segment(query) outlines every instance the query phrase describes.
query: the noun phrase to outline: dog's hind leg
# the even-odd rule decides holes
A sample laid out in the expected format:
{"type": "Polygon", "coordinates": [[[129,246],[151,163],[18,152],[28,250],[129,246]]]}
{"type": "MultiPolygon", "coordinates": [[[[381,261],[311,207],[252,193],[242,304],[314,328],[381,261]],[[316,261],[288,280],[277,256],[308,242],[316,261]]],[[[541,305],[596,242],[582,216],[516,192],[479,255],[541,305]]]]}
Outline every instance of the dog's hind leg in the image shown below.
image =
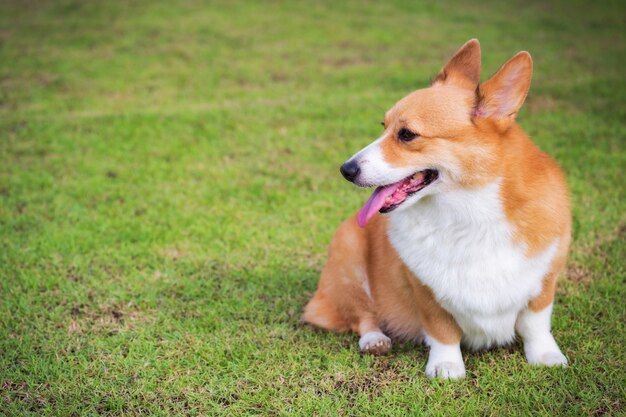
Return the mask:
{"type": "Polygon", "coordinates": [[[383,333],[378,325],[375,321],[371,321],[367,319],[362,319],[360,323],[358,332],[360,336],[359,345],[361,351],[376,355],[385,354],[390,350],[392,346],[391,339],[383,333]]]}
{"type": "Polygon", "coordinates": [[[381,330],[378,324],[374,301],[372,299],[369,287],[366,268],[367,245],[363,230],[359,229],[354,218],[346,221],[338,230],[329,248],[329,259],[322,272],[317,291],[304,309],[302,320],[315,326],[340,332],[347,331],[354,331],[360,335],[359,346],[361,351],[376,354],[383,354],[391,349],[391,341],[381,330]]]}
{"type": "MultiPolygon", "coordinates": [[[[387,353],[391,348],[391,339],[384,334],[378,325],[375,314],[362,305],[355,305],[354,299],[342,299],[341,304],[337,304],[337,298],[319,289],[305,307],[302,319],[305,322],[318,327],[340,332],[353,331],[360,335],[359,346],[361,351],[377,355],[387,353]]],[[[339,293],[343,292],[341,288],[334,288],[339,293]]]]}

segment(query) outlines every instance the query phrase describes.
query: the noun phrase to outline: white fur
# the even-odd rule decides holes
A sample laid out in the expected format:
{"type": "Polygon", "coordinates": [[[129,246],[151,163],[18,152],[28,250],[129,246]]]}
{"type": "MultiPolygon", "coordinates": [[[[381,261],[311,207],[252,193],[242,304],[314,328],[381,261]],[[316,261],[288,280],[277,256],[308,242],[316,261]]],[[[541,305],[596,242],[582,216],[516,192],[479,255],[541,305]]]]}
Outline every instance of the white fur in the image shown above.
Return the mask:
{"type": "Polygon", "coordinates": [[[369,300],[373,300],[372,294],[371,291],[369,284],[369,282],[366,277],[365,279],[363,279],[361,284],[369,300]]]}
{"type": "Polygon", "coordinates": [[[462,343],[473,349],[487,348],[511,342],[515,335],[515,323],[518,315],[526,306],[528,301],[540,293],[543,279],[548,271],[557,249],[558,239],[536,257],[528,257],[524,246],[513,242],[513,230],[505,216],[500,197],[500,180],[473,190],[450,190],[427,196],[414,195],[402,205],[408,206],[390,213],[389,237],[392,244],[408,267],[422,282],[430,287],[441,306],[451,313],[463,331],[462,343]]]}
{"type": "Polygon", "coordinates": [[[358,162],[361,172],[355,183],[360,186],[374,186],[387,185],[401,180],[415,173],[417,171],[410,167],[393,167],[384,160],[383,154],[380,148],[380,144],[386,137],[382,136],[360,151],[350,159],[358,162]]]}
{"type": "Polygon", "coordinates": [[[433,338],[425,333],[424,341],[430,348],[429,358],[426,367],[426,373],[428,377],[440,377],[445,379],[464,378],[466,373],[460,348],[460,344],[447,345],[438,342],[433,338]]]}
{"type": "Polygon", "coordinates": [[[524,344],[524,350],[529,363],[535,365],[542,365],[553,366],[558,365],[563,366],[567,366],[567,360],[560,350],[550,331],[550,319],[553,305],[552,304],[539,312],[534,312],[526,308],[519,316],[516,323],[516,329],[523,340],[524,344]]]}
{"type": "Polygon", "coordinates": [[[361,336],[359,340],[359,347],[362,352],[366,351],[376,346],[387,345],[389,348],[391,345],[391,339],[379,331],[370,331],[361,336]]]}

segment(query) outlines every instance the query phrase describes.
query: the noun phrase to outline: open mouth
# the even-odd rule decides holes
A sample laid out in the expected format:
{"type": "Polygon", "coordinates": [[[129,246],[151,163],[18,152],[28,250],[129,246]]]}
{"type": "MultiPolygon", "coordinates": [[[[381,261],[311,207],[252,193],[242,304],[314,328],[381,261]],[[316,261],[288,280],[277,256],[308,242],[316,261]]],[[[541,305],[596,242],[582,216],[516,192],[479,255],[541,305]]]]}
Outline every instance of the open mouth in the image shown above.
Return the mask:
{"type": "Polygon", "coordinates": [[[387,213],[392,211],[398,207],[412,195],[423,189],[433,182],[438,178],[438,172],[435,170],[428,169],[420,171],[395,183],[379,187],[374,191],[372,195],[360,210],[357,218],[359,226],[364,227],[376,212],[387,213]]]}

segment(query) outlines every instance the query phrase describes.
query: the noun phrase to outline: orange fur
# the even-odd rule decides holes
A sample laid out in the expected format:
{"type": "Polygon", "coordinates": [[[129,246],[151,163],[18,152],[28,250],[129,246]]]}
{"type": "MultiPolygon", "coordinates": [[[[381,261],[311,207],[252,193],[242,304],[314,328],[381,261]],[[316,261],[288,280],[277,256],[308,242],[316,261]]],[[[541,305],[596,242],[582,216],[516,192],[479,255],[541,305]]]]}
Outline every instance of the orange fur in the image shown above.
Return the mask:
{"type": "MultiPolygon", "coordinates": [[[[458,185],[469,188],[481,186],[501,178],[501,199],[506,217],[513,228],[515,242],[525,245],[527,256],[531,257],[543,251],[557,238],[560,242],[549,273],[544,277],[542,292],[528,303],[531,311],[541,311],[553,302],[557,277],[564,267],[569,245],[571,228],[569,198],[564,176],[555,162],[536,147],[515,122],[515,118],[527,94],[532,74],[532,60],[527,52],[517,54],[486,82],[478,86],[480,71],[480,49],[477,41],[469,41],[444,67],[429,88],[417,91],[400,100],[385,116],[385,134],[380,146],[385,161],[392,166],[428,166],[445,160],[458,168],[458,185]],[[422,139],[403,143],[395,138],[395,132],[404,127],[419,134],[422,139]]],[[[454,319],[436,300],[431,290],[410,272],[387,238],[387,218],[377,214],[365,228],[358,228],[355,216],[351,217],[340,226],[329,248],[329,259],[322,273],[317,291],[304,310],[303,321],[334,331],[354,331],[362,335],[382,327],[398,338],[419,339],[422,329],[441,343],[457,343],[463,334],[454,319]]]]}
{"type": "Polygon", "coordinates": [[[353,331],[361,335],[373,330],[379,330],[381,325],[397,337],[409,340],[416,340],[420,338],[420,330],[425,327],[429,333],[444,343],[459,342],[462,333],[454,320],[436,301],[430,289],[418,281],[408,270],[386,238],[380,238],[386,234],[387,221],[383,216],[377,216],[364,228],[358,227],[355,215],[344,222],[339,228],[329,248],[329,260],[323,271],[316,293],[304,309],[303,320],[316,326],[336,331],[353,331]],[[364,286],[367,281],[373,298],[368,297],[364,286]]]}

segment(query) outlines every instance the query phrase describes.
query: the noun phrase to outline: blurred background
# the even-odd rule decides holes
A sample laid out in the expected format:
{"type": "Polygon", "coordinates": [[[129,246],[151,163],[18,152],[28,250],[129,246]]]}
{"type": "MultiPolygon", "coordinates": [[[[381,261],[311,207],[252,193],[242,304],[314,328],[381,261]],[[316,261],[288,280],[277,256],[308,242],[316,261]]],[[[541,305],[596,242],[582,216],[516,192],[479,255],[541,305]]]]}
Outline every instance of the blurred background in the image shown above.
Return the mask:
{"type": "Polygon", "coordinates": [[[623,2],[541,1],[426,2],[138,1],[4,1],[0,3],[0,404],[8,415],[135,414],[374,414],[380,410],[421,412],[435,402],[434,413],[524,414],[538,409],[548,414],[618,414],[624,411],[624,295],[624,219],[626,8],[623,2]],[[519,50],[528,50],[534,58],[534,83],[518,121],[534,141],[560,163],[568,175],[574,202],[574,242],[567,273],[561,281],[555,313],[555,335],[573,365],[565,371],[527,368],[519,346],[468,357],[469,379],[455,385],[429,385],[423,380],[424,348],[400,345],[388,359],[360,357],[353,336],[313,332],[298,325],[300,309],[314,290],[333,231],[368,198],[368,191],[351,187],[337,172],[342,161],[377,137],[385,110],[414,89],[424,87],[462,44],[474,36],[482,43],[484,80],[519,50]]]}

